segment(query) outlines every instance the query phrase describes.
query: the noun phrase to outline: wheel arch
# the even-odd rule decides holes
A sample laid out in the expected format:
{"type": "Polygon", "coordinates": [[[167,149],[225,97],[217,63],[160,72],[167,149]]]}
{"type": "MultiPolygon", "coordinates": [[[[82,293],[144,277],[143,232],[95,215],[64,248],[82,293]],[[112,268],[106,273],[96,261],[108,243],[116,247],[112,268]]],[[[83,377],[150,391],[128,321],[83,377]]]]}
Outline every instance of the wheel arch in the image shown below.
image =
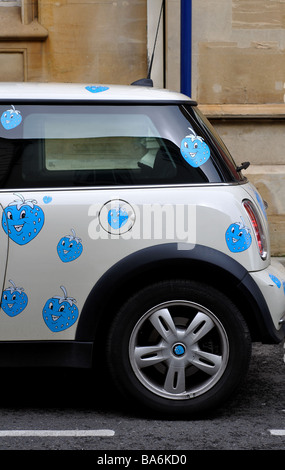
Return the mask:
{"type": "Polygon", "coordinates": [[[225,293],[238,307],[247,323],[251,334],[252,340],[267,343],[276,343],[280,341],[278,333],[273,324],[266,302],[258,287],[244,267],[225,254],[205,246],[196,245],[192,249],[181,250],[176,243],[170,243],[150,247],[140,250],[122,259],[108,270],[96,283],[88,296],[81,313],[76,332],[76,341],[94,341],[97,347],[104,338],[102,331],[108,330],[116,313],[124,302],[138,290],[158,281],[178,279],[196,280],[210,285],[225,293]]]}

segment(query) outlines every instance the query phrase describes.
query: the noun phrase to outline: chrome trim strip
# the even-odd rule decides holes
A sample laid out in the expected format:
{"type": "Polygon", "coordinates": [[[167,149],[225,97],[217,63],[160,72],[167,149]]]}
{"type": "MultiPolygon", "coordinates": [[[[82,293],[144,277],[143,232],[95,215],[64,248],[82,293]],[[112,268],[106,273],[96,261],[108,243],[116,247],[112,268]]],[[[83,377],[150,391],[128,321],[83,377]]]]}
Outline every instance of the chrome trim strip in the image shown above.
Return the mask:
{"type": "Polygon", "coordinates": [[[21,192],[31,192],[64,191],[72,191],[70,190],[79,191],[101,190],[116,191],[120,190],[149,189],[158,189],[162,188],[167,189],[187,188],[210,187],[222,187],[240,186],[249,182],[247,180],[239,182],[223,183],[186,184],[182,184],[150,185],[139,185],[117,186],[110,185],[108,186],[85,186],[55,187],[37,187],[39,188],[31,187],[20,188],[18,187],[14,188],[10,188],[0,189],[0,193],[21,192]]]}

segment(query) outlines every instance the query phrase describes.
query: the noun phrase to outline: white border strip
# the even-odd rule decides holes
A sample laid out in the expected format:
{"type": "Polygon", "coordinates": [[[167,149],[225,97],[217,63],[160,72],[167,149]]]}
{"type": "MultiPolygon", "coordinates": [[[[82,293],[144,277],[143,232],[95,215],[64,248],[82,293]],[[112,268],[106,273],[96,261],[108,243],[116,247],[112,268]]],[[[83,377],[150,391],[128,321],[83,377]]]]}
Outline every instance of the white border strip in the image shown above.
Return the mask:
{"type": "Polygon", "coordinates": [[[41,437],[110,437],[114,436],[115,432],[113,430],[104,429],[100,430],[0,430],[0,437],[41,437]]]}
{"type": "Polygon", "coordinates": [[[285,436],[285,430],[277,430],[273,429],[271,430],[270,431],[271,435],[278,436],[285,436]]]}

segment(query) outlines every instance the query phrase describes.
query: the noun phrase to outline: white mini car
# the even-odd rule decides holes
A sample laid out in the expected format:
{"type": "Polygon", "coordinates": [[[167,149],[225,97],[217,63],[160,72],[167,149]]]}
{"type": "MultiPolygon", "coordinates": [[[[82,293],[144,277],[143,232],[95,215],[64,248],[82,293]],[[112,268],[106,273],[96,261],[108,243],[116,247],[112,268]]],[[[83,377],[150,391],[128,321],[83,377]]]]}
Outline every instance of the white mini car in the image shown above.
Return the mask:
{"type": "Polygon", "coordinates": [[[252,342],[277,343],[284,339],[285,292],[285,271],[282,265],[271,261],[265,204],[257,191],[241,173],[246,164],[237,167],[221,140],[192,100],[183,95],[150,87],[71,84],[1,83],[0,88],[0,269],[2,286],[0,320],[0,366],[108,367],[116,386],[128,398],[157,412],[184,417],[216,408],[237,389],[246,373],[250,359],[252,342]]]}

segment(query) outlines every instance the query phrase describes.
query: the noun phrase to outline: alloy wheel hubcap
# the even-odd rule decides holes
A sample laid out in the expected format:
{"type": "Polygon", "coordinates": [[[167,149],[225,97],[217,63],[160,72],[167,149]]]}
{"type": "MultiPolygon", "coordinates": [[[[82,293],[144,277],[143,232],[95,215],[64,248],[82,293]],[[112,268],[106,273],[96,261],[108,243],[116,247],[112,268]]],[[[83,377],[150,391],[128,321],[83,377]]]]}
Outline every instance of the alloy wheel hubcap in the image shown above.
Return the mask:
{"type": "Polygon", "coordinates": [[[219,381],[227,366],[229,354],[229,345],[226,331],[216,315],[205,307],[194,302],[177,300],[167,302],[157,305],[144,314],[138,321],[131,334],[129,345],[129,357],[132,368],[138,380],[150,391],[161,397],[177,400],[185,400],[205,393],[212,388],[219,381]]]}
{"type": "Polygon", "coordinates": [[[180,357],[184,355],[186,351],[186,349],[184,345],[182,343],[178,343],[173,346],[173,352],[176,357],[180,357]]]}

